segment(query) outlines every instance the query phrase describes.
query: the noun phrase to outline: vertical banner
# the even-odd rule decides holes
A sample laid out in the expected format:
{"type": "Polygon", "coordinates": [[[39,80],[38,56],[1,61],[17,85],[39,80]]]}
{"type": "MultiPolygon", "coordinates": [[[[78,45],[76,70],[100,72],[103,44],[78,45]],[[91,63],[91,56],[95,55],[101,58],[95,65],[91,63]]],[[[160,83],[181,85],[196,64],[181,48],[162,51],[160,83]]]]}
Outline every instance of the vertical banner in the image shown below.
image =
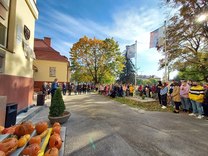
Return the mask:
{"type": "Polygon", "coordinates": [[[165,34],[164,36],[164,26],[161,27],[157,29],[152,32],[150,32],[150,48],[157,48],[158,49],[162,46],[163,46],[165,34]]]}
{"type": "Polygon", "coordinates": [[[136,42],[135,44],[129,45],[126,46],[127,58],[130,58],[128,59],[133,58],[136,56],[136,50],[137,52],[136,46],[136,42]]]}

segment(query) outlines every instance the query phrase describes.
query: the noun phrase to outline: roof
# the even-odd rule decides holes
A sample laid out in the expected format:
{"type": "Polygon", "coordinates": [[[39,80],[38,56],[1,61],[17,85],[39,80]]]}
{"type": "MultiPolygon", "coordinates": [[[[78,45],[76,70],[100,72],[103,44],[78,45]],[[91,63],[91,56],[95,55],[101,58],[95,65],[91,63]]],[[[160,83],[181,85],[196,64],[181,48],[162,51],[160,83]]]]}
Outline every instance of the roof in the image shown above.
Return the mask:
{"type": "Polygon", "coordinates": [[[59,52],[55,50],[42,39],[35,39],[34,44],[34,50],[36,57],[37,60],[45,60],[56,61],[65,62],[69,62],[67,57],[65,56],[60,55],[60,53],[59,52]]]}

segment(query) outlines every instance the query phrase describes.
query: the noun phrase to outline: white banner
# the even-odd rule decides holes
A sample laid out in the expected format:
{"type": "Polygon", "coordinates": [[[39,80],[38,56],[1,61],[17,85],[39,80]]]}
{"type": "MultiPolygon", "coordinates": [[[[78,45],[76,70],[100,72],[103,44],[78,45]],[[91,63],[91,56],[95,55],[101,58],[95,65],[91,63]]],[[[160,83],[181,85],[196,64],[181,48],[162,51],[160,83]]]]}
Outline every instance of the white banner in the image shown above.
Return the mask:
{"type": "Polygon", "coordinates": [[[161,48],[159,47],[163,46],[165,34],[164,36],[164,26],[163,26],[159,28],[150,33],[150,48],[161,48]]]}
{"type": "Polygon", "coordinates": [[[133,44],[129,46],[130,45],[126,46],[127,58],[134,58],[136,55],[137,49],[136,48],[136,44],[137,43],[133,44]]]}

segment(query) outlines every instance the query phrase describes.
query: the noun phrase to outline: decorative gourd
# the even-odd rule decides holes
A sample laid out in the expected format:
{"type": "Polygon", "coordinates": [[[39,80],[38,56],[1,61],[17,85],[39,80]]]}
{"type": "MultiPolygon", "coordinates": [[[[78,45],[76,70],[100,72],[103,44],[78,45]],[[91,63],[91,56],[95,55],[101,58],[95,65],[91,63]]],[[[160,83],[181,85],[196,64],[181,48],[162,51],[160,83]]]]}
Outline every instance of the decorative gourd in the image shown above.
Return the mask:
{"type": "Polygon", "coordinates": [[[48,131],[48,129],[46,130],[39,135],[41,138],[42,139],[47,135],[48,131]]]}
{"type": "Polygon", "coordinates": [[[48,149],[45,154],[44,156],[59,156],[59,152],[57,148],[53,147],[53,148],[48,149]]]}
{"type": "Polygon", "coordinates": [[[38,123],[37,123],[35,128],[38,135],[39,134],[40,134],[46,130],[47,130],[48,126],[48,123],[46,122],[40,122],[38,123]]]}
{"type": "Polygon", "coordinates": [[[6,152],[0,151],[0,156],[6,156],[5,153],[6,152]]]}
{"type": "Polygon", "coordinates": [[[24,122],[16,127],[15,131],[15,135],[17,135],[19,137],[23,136],[27,134],[31,134],[34,130],[34,124],[33,126],[32,122],[27,121],[29,122],[24,122]]]}
{"type": "Polygon", "coordinates": [[[51,136],[49,140],[49,148],[51,148],[55,147],[59,149],[60,149],[62,145],[62,141],[60,135],[59,135],[55,133],[52,135],[51,136]]]}
{"type": "Polygon", "coordinates": [[[38,135],[39,136],[35,136],[30,139],[29,144],[36,144],[40,145],[41,141],[41,137],[38,135]]]}
{"type": "Polygon", "coordinates": [[[61,127],[60,126],[56,126],[52,128],[52,133],[55,133],[60,134],[61,130],[61,127]]]}
{"type": "Polygon", "coordinates": [[[2,134],[2,132],[5,128],[2,126],[0,126],[0,134],[2,134]]]}
{"type": "Polygon", "coordinates": [[[30,136],[31,135],[27,134],[23,136],[18,140],[18,147],[22,147],[26,144],[30,137],[30,136]]]}
{"type": "Polygon", "coordinates": [[[1,142],[0,143],[0,151],[3,151],[6,155],[10,155],[13,151],[15,151],[18,145],[18,140],[15,138],[8,138],[6,139],[1,142]]]}
{"type": "Polygon", "coordinates": [[[38,156],[38,152],[39,152],[41,148],[40,149],[40,145],[36,144],[32,144],[28,146],[22,151],[22,155],[33,156],[38,156]]]}
{"type": "Polygon", "coordinates": [[[15,130],[18,125],[15,125],[8,128],[4,128],[2,131],[2,134],[14,134],[15,132],[15,130]]]}
{"type": "Polygon", "coordinates": [[[58,126],[62,127],[61,126],[59,122],[55,122],[53,125],[53,127],[58,126]]]}

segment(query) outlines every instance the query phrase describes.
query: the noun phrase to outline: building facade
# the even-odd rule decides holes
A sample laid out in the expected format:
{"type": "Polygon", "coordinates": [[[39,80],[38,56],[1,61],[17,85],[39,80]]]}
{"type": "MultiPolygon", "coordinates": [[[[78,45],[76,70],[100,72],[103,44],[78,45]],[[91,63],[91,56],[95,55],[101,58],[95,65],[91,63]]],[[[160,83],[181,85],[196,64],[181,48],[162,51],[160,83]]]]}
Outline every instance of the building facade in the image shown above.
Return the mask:
{"type": "Polygon", "coordinates": [[[23,110],[28,107],[32,104],[33,96],[33,61],[35,57],[33,49],[34,45],[34,40],[35,22],[38,18],[38,10],[36,4],[36,0],[0,0],[0,96],[7,96],[7,103],[18,103],[18,111],[23,110]]]}
{"type": "Polygon", "coordinates": [[[56,77],[60,83],[67,82],[69,82],[70,78],[70,67],[69,69],[70,64],[67,57],[60,55],[60,53],[52,48],[51,45],[51,38],[47,37],[44,37],[44,39],[35,39],[34,48],[36,58],[34,61],[34,85],[35,91],[40,91],[44,82],[51,83],[53,82],[56,77]]]}

